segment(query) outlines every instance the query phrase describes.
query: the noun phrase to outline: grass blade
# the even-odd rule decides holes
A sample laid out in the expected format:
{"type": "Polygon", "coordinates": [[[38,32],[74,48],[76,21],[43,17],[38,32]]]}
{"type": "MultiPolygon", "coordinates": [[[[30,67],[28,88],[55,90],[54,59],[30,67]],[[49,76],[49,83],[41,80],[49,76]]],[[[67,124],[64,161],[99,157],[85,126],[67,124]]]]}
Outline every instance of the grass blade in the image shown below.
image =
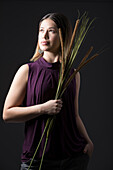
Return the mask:
{"type": "Polygon", "coordinates": [[[44,156],[47,144],[49,135],[51,129],[53,124],[54,118],[52,118],[49,125],[47,132],[46,139],[43,151],[41,160],[39,168],[39,170],[41,170],[44,156]]]}
{"type": "Polygon", "coordinates": [[[36,155],[38,150],[43,138],[47,128],[50,122],[50,118],[48,118],[44,129],[41,137],[37,147],[34,154],[29,166],[28,169],[29,170],[31,166],[36,155]]]}

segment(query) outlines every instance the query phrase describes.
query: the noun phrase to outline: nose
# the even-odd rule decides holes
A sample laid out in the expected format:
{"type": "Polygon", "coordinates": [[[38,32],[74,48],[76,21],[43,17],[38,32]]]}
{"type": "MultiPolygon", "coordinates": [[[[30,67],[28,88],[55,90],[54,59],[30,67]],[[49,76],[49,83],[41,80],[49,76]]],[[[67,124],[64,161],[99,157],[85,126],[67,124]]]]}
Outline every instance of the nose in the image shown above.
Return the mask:
{"type": "Polygon", "coordinates": [[[48,31],[47,29],[43,34],[43,38],[48,39],[49,38],[48,31]]]}

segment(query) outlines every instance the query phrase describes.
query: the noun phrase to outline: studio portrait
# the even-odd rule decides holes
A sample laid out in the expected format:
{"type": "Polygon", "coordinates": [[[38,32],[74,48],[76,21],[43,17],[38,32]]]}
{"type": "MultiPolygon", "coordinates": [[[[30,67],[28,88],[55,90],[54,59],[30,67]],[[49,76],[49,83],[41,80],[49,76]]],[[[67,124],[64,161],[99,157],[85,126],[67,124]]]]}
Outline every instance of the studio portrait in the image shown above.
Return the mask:
{"type": "Polygon", "coordinates": [[[102,0],[87,1],[61,0],[56,1],[48,0],[37,1],[35,0],[18,0],[14,1],[0,1],[0,48],[1,52],[0,73],[0,77],[1,81],[0,86],[0,137],[0,170],[91,170],[112,170],[113,166],[112,155],[113,151],[112,142],[113,144],[112,128],[113,110],[112,106],[113,84],[112,76],[113,70],[113,53],[112,49],[113,27],[112,19],[113,15],[113,5],[112,1],[102,0]]]}

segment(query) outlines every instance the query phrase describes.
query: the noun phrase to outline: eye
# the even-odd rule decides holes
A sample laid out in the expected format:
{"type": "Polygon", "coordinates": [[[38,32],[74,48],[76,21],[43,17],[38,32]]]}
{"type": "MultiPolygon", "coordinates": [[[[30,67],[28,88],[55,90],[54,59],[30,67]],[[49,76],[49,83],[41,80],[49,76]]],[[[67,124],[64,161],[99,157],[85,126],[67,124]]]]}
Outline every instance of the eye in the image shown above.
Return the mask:
{"type": "Polygon", "coordinates": [[[49,32],[55,33],[55,30],[51,29],[50,28],[49,32]]]}
{"type": "Polygon", "coordinates": [[[44,32],[44,29],[41,28],[39,31],[40,32],[44,32]]]}

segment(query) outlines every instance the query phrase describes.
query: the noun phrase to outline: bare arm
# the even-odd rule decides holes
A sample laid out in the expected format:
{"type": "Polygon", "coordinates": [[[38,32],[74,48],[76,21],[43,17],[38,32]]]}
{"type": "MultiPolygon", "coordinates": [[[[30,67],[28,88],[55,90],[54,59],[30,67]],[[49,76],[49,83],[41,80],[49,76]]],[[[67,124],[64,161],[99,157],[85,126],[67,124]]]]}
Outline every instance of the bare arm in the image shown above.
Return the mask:
{"type": "Polygon", "coordinates": [[[85,154],[87,152],[89,155],[90,157],[92,155],[93,149],[93,144],[90,138],[89,137],[85,127],[79,115],[78,106],[79,91],[80,87],[80,73],[79,72],[77,73],[75,79],[76,77],[76,89],[75,104],[75,109],[76,121],[78,129],[80,133],[85,139],[87,142],[87,144],[85,148],[84,149],[85,154]]]}
{"type": "Polygon", "coordinates": [[[8,93],[5,102],[3,112],[3,119],[7,122],[24,122],[37,117],[43,114],[55,114],[59,113],[60,110],[62,106],[62,101],[60,100],[52,100],[48,101],[45,103],[38,105],[31,106],[27,107],[21,107],[21,105],[24,99],[26,91],[26,87],[28,79],[28,73],[29,69],[27,64],[26,64],[22,66],[21,66],[17,72],[14,78],[8,93]]]}

